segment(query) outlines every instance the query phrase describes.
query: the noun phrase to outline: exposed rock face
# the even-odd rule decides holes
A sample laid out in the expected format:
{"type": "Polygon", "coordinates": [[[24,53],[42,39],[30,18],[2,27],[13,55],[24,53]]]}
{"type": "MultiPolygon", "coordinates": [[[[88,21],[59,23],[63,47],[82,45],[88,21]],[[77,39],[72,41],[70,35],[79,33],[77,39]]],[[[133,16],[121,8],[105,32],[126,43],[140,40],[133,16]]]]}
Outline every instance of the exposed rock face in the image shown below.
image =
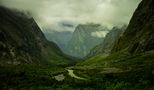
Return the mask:
{"type": "Polygon", "coordinates": [[[89,53],[91,49],[102,42],[104,37],[98,37],[99,35],[97,37],[97,34],[106,33],[108,32],[108,29],[107,28],[102,26],[98,24],[85,24],[81,25],[81,24],[77,26],[72,36],[72,38],[67,45],[67,53],[73,56],[79,57],[83,57],[87,55],[89,53]]]}
{"type": "Polygon", "coordinates": [[[122,28],[118,27],[113,27],[113,29],[108,33],[104,39],[104,41],[103,42],[92,49],[88,56],[89,57],[99,54],[103,54],[106,55],[110,54],[111,51],[113,47],[115,42],[117,41],[120,36],[122,36],[123,33],[127,26],[125,24],[122,28]]]}
{"type": "Polygon", "coordinates": [[[59,64],[68,62],[69,59],[68,59],[54,43],[50,42],[47,41],[37,24],[33,18],[27,15],[16,10],[11,10],[7,8],[1,7],[0,8],[0,63],[1,65],[6,64],[21,64],[25,63],[32,64],[43,64],[41,63],[48,64],[59,64]]]}
{"type": "Polygon", "coordinates": [[[136,10],[134,14],[126,31],[125,31],[123,36],[119,38],[118,42],[115,45],[112,51],[113,53],[116,52],[123,50],[125,50],[130,53],[132,54],[139,53],[152,50],[154,49],[154,0],[143,0],[140,4],[138,8],[136,10]]]}

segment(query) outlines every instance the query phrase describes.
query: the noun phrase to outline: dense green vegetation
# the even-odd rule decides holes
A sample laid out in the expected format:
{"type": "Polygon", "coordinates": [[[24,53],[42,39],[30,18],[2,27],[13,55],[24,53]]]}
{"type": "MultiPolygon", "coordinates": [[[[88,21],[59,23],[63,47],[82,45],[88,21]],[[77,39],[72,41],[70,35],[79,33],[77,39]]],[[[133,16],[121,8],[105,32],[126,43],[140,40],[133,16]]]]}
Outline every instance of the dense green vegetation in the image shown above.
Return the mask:
{"type": "MultiPolygon", "coordinates": [[[[121,54],[124,52],[118,53],[116,53],[105,58],[106,57],[101,57],[101,55],[96,56],[89,59],[76,65],[74,68],[76,75],[80,75],[82,77],[88,78],[88,79],[93,81],[93,83],[102,84],[106,84],[106,82],[110,83],[112,89],[109,89],[110,90],[141,90],[141,89],[143,90],[147,88],[149,90],[152,85],[153,85],[154,75],[153,71],[154,69],[153,62],[154,64],[154,51],[151,51],[132,56],[128,54],[121,54]],[[123,86],[122,87],[118,86],[122,89],[115,89],[119,84],[123,86]],[[102,78],[103,82],[94,80],[101,80],[102,78]],[[113,85],[113,89],[112,87],[113,85]],[[100,83],[97,83],[98,82],[100,83]]],[[[106,88],[109,86],[105,86],[106,88]]],[[[110,86],[108,87],[110,88],[110,86]]]]}
{"type": "Polygon", "coordinates": [[[66,73],[66,71],[61,67],[49,67],[45,66],[31,65],[20,65],[16,66],[12,66],[0,67],[0,87],[4,89],[13,88],[24,88],[41,87],[46,87],[51,86],[57,81],[53,78],[52,78],[53,76],[58,74],[61,73],[66,73]]]}
{"type": "Polygon", "coordinates": [[[86,78],[88,80],[81,80],[75,79],[69,76],[67,71],[64,69],[68,67],[69,66],[49,66],[27,65],[9,66],[5,66],[7,67],[1,66],[0,69],[0,86],[4,89],[12,88],[19,89],[23,88],[24,89],[38,89],[42,90],[46,89],[61,90],[109,90],[153,90],[153,84],[154,76],[153,72],[154,68],[153,64],[154,60],[153,57],[154,51],[149,51],[151,52],[148,52],[132,56],[128,55],[119,55],[122,53],[117,53],[107,57],[100,57],[99,55],[94,58],[90,59],[89,58],[89,62],[86,61],[81,63],[71,68],[75,71],[75,75],[86,78]],[[52,77],[60,74],[64,74],[66,78],[62,81],[57,81],[52,77]],[[88,63],[91,62],[93,63],[88,63]]]}

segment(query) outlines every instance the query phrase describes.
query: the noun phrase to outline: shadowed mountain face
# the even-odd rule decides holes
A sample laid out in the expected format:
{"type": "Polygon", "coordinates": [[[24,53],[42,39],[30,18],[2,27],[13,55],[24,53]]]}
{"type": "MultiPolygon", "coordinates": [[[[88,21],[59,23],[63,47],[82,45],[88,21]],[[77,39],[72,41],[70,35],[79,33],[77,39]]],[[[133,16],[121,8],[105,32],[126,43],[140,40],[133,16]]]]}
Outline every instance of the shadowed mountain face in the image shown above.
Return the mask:
{"type": "Polygon", "coordinates": [[[64,53],[66,50],[67,44],[71,38],[72,36],[72,32],[68,31],[58,32],[54,31],[52,32],[44,32],[45,35],[48,40],[51,41],[55,42],[63,51],[64,53]]]}
{"type": "Polygon", "coordinates": [[[110,54],[111,51],[115,43],[116,43],[120,36],[122,36],[122,35],[125,30],[127,26],[125,25],[122,27],[113,27],[111,31],[108,33],[107,34],[105,37],[103,42],[92,49],[88,55],[88,57],[91,57],[98,54],[106,55],[110,54]]]}
{"type": "MultiPolygon", "coordinates": [[[[153,78],[154,62],[154,22],[154,1],[152,0],[143,0],[139,5],[134,14],[126,30],[123,34],[123,35],[119,37],[117,41],[115,42],[112,50],[110,55],[107,57],[105,57],[101,54],[95,56],[90,58],[84,62],[79,65],[83,66],[83,65],[96,68],[97,67],[114,68],[114,67],[123,69],[127,76],[132,76],[128,79],[136,78],[140,77],[141,79],[148,78],[148,80],[153,82],[153,78]],[[126,70],[127,68],[128,72],[124,70],[126,70]],[[136,75],[138,77],[133,77],[136,75]],[[147,71],[146,73],[144,72],[147,71]]],[[[119,77],[121,78],[122,74],[119,73],[119,77]]],[[[109,74],[112,75],[112,73],[109,74]]]]}
{"type": "Polygon", "coordinates": [[[1,65],[8,64],[24,64],[22,63],[37,64],[66,64],[70,62],[70,58],[69,60],[68,56],[64,55],[61,51],[57,46],[57,45],[51,42],[47,41],[45,37],[38,26],[34,19],[25,14],[15,10],[11,10],[7,8],[1,7],[0,8],[0,63],[1,65]]]}
{"type": "Polygon", "coordinates": [[[118,41],[115,45],[112,51],[112,53],[117,52],[123,50],[125,50],[132,54],[139,53],[152,50],[154,49],[154,12],[153,14],[154,10],[154,1],[152,0],[143,0],[140,4],[136,11],[135,12],[133,16],[127,29],[124,33],[124,34],[118,41]]]}
{"type": "Polygon", "coordinates": [[[78,57],[84,57],[89,53],[91,49],[102,42],[104,38],[106,32],[107,34],[108,30],[107,28],[102,26],[98,24],[83,24],[85,25],[79,24],[76,28],[74,32],[70,41],[68,42],[67,47],[66,53],[73,56],[78,57]],[[98,36],[102,36],[103,37],[98,37],[98,36]]]}
{"type": "MultiPolygon", "coordinates": [[[[95,77],[101,76],[99,77],[103,79],[105,79],[101,77],[104,76],[112,81],[115,80],[119,80],[127,82],[134,83],[132,87],[136,86],[140,85],[142,86],[140,81],[141,79],[143,83],[146,79],[149,83],[144,86],[149,88],[147,89],[149,90],[154,88],[154,87],[151,88],[150,83],[153,87],[154,80],[154,31],[154,1],[152,0],[142,0],[135,12],[126,30],[121,37],[119,37],[118,41],[115,42],[112,50],[110,55],[106,57],[101,54],[91,57],[84,61],[78,64],[79,65],[75,68],[78,68],[86,71],[83,74],[87,73],[87,76],[92,77],[90,76],[96,75],[95,77]],[[89,71],[86,70],[90,69],[89,70],[89,71]]],[[[139,86],[136,90],[141,90],[143,89],[139,86]]],[[[125,89],[128,90],[133,90],[131,89],[125,89]]]]}

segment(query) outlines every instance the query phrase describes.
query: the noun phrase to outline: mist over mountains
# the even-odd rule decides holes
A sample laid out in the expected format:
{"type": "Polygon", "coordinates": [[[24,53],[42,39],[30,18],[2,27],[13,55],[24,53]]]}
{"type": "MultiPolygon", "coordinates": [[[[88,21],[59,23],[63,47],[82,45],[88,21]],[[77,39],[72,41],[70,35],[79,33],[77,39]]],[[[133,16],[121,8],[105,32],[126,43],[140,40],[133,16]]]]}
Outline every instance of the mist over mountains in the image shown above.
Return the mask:
{"type": "Polygon", "coordinates": [[[129,21],[131,17],[137,6],[141,0],[1,0],[0,3],[0,5],[7,6],[5,7],[15,8],[22,11],[26,11],[30,12],[38,24],[41,28],[51,28],[55,26],[55,24],[57,24],[63,22],[70,22],[76,24],[76,25],[81,24],[85,24],[88,22],[98,23],[107,25],[111,27],[124,24],[128,24],[129,21]]]}
{"type": "Polygon", "coordinates": [[[68,43],[71,38],[72,38],[73,32],[68,31],[58,32],[56,31],[52,31],[54,32],[46,32],[44,33],[46,37],[49,41],[52,41],[56,43],[63,51],[64,53],[66,50],[66,48],[68,43]]]}
{"type": "Polygon", "coordinates": [[[16,65],[21,64],[54,64],[52,65],[60,64],[59,62],[67,64],[69,61],[69,56],[65,55],[59,48],[55,43],[47,41],[43,33],[35,21],[31,16],[28,16],[21,12],[0,6],[0,21],[1,19],[0,26],[0,38],[1,36],[0,43],[0,64],[3,65],[12,64],[16,65]],[[66,63],[65,61],[66,59],[66,63]]]}
{"type": "Polygon", "coordinates": [[[64,0],[49,0],[30,0],[1,0],[0,3],[0,90],[154,90],[154,31],[154,0],[133,0],[64,0]],[[129,23],[129,15],[132,16],[129,23]],[[136,5],[140,2],[140,5],[136,5]]]}
{"type": "MultiPolygon", "coordinates": [[[[28,0],[24,1],[14,0],[2,0],[0,1],[0,5],[8,7],[17,9],[28,13],[33,16],[33,17],[45,35],[47,39],[56,43],[61,48],[64,53],[70,54],[71,48],[70,51],[66,50],[71,45],[67,44],[70,43],[74,35],[72,34],[75,32],[76,28],[79,24],[85,24],[89,23],[100,24],[110,29],[107,30],[111,30],[113,26],[121,26],[124,24],[128,24],[132,14],[140,0],[121,0],[121,3],[117,3],[120,1],[116,0],[81,0],[83,1],[77,0],[72,1],[70,0],[64,0],[66,1],[60,0],[57,1],[53,0],[43,0],[45,1],[39,0],[40,1],[34,0],[28,0]],[[121,8],[125,6],[129,6],[126,8],[121,8]],[[33,5],[30,3],[34,3],[33,5]],[[26,6],[28,5],[29,7],[26,6]]],[[[99,39],[104,37],[108,31],[99,32],[95,31],[97,32],[92,32],[92,36],[99,39]]],[[[100,42],[95,44],[91,46],[94,46],[90,48],[89,47],[88,52],[96,45],[101,43],[103,40],[97,40],[100,42]]],[[[86,53],[84,56],[88,53],[86,52],[86,53]]]]}
{"type": "Polygon", "coordinates": [[[118,42],[118,39],[123,36],[123,34],[127,27],[127,25],[123,25],[122,27],[118,27],[116,26],[111,29],[106,35],[104,39],[101,43],[101,44],[96,45],[92,50],[91,48],[89,55],[88,53],[87,57],[90,57],[101,54],[102,56],[105,55],[103,56],[110,55],[113,47],[114,47],[114,43],[118,42]]]}
{"type": "Polygon", "coordinates": [[[107,27],[103,26],[99,25],[101,24],[96,24],[90,23],[88,24],[80,24],[78,25],[73,33],[72,37],[68,43],[67,45],[66,52],[67,54],[78,57],[85,57],[95,45],[100,44],[103,40],[107,32],[109,31],[107,27]]]}

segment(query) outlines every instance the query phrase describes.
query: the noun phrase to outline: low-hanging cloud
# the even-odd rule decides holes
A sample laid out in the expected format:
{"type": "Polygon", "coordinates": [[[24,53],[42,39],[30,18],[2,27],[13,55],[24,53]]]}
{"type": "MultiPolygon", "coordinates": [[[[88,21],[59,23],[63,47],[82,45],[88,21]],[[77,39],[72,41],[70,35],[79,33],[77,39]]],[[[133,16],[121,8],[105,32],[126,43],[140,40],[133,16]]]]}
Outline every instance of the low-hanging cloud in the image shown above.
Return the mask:
{"type": "Polygon", "coordinates": [[[112,26],[116,25],[127,24],[129,21],[134,11],[138,5],[141,0],[1,0],[0,3],[0,4],[11,8],[15,8],[28,11],[31,12],[32,16],[34,17],[41,27],[51,27],[60,22],[63,21],[73,22],[74,24],[92,22],[97,23],[101,23],[106,24],[112,26]]]}
{"type": "Polygon", "coordinates": [[[93,32],[92,31],[91,36],[99,38],[104,38],[108,32],[109,31],[95,31],[97,32],[93,32]]]}

